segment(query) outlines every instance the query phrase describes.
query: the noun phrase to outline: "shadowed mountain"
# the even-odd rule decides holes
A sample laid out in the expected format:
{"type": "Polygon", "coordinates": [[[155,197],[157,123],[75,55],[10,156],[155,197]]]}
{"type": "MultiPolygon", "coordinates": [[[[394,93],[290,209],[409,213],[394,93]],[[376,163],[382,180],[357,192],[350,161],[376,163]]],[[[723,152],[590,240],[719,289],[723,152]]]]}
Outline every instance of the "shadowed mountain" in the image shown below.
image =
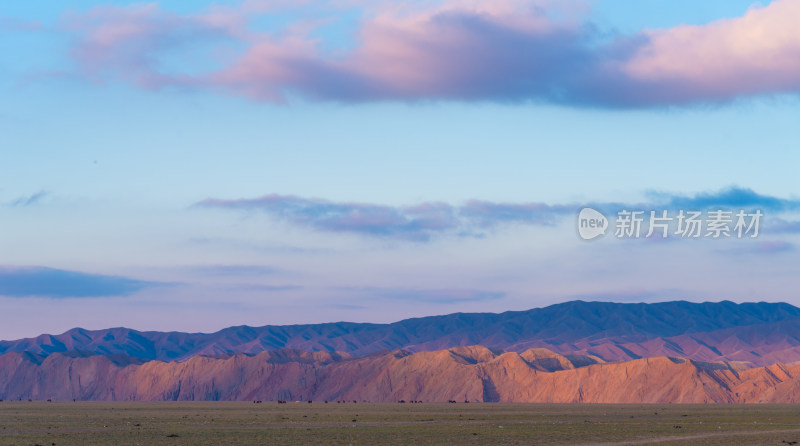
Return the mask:
{"type": "Polygon", "coordinates": [[[357,358],[324,352],[276,351],[251,356],[239,354],[223,358],[197,356],[183,362],[139,361],[116,361],[104,355],[85,356],[56,353],[44,358],[27,353],[8,353],[0,356],[0,399],[111,400],[167,401],[174,400],[271,400],[357,401],[390,402],[399,400],[497,402],[686,403],[800,403],[800,365],[788,366],[780,364],[743,370],[734,364],[722,362],[712,363],[664,357],[641,359],[616,363],[598,363],[577,368],[563,356],[540,349],[521,353],[492,350],[479,346],[415,353],[399,350],[357,358]],[[555,359],[545,365],[536,362],[543,359],[555,359]]]}
{"type": "Polygon", "coordinates": [[[464,313],[409,319],[389,324],[339,323],[255,327],[241,326],[227,328],[215,333],[145,332],[122,328],[99,330],[73,329],[59,335],[43,335],[33,338],[0,342],[0,353],[27,352],[43,357],[60,352],[78,351],[101,355],[119,354],[146,360],[186,360],[197,355],[257,354],[264,351],[291,349],[307,351],[339,351],[361,356],[387,350],[403,349],[414,352],[446,349],[454,346],[481,345],[494,349],[521,352],[534,348],[545,348],[562,355],[576,354],[604,361],[617,361],[659,356],[673,356],[709,361],[730,360],[762,365],[800,360],[800,308],[784,303],[693,303],[682,301],[648,304],[630,304],[574,301],[531,310],[499,313],[464,313]]]}

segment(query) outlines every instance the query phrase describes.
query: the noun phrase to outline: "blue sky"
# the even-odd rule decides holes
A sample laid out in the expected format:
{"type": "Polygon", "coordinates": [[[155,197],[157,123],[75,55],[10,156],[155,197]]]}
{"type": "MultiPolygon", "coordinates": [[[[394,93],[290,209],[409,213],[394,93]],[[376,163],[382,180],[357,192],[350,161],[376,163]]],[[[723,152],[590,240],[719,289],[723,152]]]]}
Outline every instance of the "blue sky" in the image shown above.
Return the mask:
{"type": "Polygon", "coordinates": [[[800,17],[798,0],[753,3],[746,1],[586,1],[424,2],[402,7],[389,2],[288,2],[251,0],[222,2],[14,2],[0,6],[0,151],[0,306],[14,318],[0,328],[0,339],[58,332],[74,327],[210,331],[237,324],[301,323],[340,320],[385,322],[407,317],[463,311],[519,310],[574,299],[629,301],[686,300],[785,301],[796,304],[797,224],[798,105],[800,41],[791,25],[800,17]],[[620,209],[762,209],[766,217],[758,239],[579,240],[574,219],[582,206],[596,206],[611,216],[620,209]]]}

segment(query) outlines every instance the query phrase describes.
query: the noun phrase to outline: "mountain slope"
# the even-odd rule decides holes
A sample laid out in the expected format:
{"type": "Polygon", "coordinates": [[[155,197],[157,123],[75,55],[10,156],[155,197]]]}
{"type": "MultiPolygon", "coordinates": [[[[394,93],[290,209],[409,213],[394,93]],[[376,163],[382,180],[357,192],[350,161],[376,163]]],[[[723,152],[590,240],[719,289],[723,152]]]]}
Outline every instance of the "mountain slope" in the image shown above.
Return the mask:
{"type": "Polygon", "coordinates": [[[706,360],[733,360],[748,361],[756,365],[767,365],[777,361],[789,362],[800,359],[800,308],[783,303],[693,303],[681,301],[649,304],[629,304],[573,301],[548,307],[516,312],[457,314],[409,319],[390,324],[336,323],[254,327],[231,327],[215,333],[144,332],[123,328],[100,330],[73,329],[59,335],[46,335],[13,341],[0,341],[0,353],[28,352],[43,356],[60,352],[79,351],[102,355],[119,354],[147,360],[185,360],[197,355],[214,355],[240,353],[256,354],[260,352],[287,348],[308,351],[342,351],[358,356],[386,350],[430,351],[454,346],[480,344],[488,347],[520,352],[537,347],[544,347],[561,354],[577,353],[614,361],[666,355],[706,360]]]}
{"type": "Polygon", "coordinates": [[[85,356],[56,353],[44,358],[25,353],[10,353],[0,356],[0,399],[111,400],[286,400],[411,401],[458,401],[636,403],[800,403],[800,365],[788,366],[780,365],[742,370],[729,363],[708,363],[661,357],[573,368],[568,360],[551,372],[537,365],[536,358],[559,358],[554,353],[541,350],[521,353],[493,351],[479,345],[431,352],[411,353],[399,350],[357,358],[322,352],[313,353],[294,351],[263,352],[255,356],[239,355],[223,358],[197,356],[182,362],[128,360],[99,355],[85,356]]]}

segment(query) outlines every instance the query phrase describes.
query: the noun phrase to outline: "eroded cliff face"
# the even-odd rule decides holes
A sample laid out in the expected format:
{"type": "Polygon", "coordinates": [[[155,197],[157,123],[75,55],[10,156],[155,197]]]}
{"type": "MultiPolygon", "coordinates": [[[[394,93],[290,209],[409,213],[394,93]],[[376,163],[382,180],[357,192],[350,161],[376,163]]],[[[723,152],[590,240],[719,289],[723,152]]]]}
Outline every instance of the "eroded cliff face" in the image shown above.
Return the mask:
{"type": "Polygon", "coordinates": [[[265,352],[252,356],[241,354],[220,357],[196,356],[181,362],[146,361],[121,355],[54,354],[44,357],[26,353],[8,353],[0,356],[0,399],[109,400],[291,400],[424,401],[478,401],[574,403],[800,403],[800,366],[777,364],[746,369],[735,363],[712,363],[665,357],[647,358],[606,364],[596,357],[575,355],[565,356],[540,348],[517,353],[492,350],[479,345],[416,353],[399,350],[355,358],[345,354],[288,350],[265,352]]]}

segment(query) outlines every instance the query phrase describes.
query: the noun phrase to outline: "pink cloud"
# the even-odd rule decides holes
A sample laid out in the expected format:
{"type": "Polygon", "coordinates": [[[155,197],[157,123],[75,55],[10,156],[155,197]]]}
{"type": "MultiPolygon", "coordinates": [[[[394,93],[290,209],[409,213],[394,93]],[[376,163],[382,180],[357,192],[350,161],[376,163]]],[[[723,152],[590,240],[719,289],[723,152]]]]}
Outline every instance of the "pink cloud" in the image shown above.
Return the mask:
{"type": "MultiPolygon", "coordinates": [[[[340,202],[289,195],[270,194],[254,198],[234,199],[222,199],[208,198],[195,204],[199,207],[264,213],[294,225],[309,227],[321,231],[345,232],[366,235],[426,241],[435,236],[452,234],[482,236],[475,229],[489,229],[509,224],[551,226],[576,217],[579,210],[588,205],[611,216],[623,209],[664,209],[669,210],[688,209],[701,211],[715,209],[760,209],[766,212],[777,212],[798,209],[800,201],[759,194],[749,189],[733,187],[711,193],[702,193],[691,196],[663,193],[653,194],[652,201],[641,203],[602,202],[584,203],[500,202],[473,200],[457,205],[440,202],[425,202],[410,206],[395,206],[373,203],[340,202]]],[[[763,229],[765,233],[793,232],[787,225],[797,223],[778,220],[774,225],[763,229]]],[[[764,242],[759,249],[775,250],[786,249],[788,245],[782,242],[764,242]]],[[[646,240],[662,243],[671,240],[655,236],[646,240]]]]}
{"type": "Polygon", "coordinates": [[[293,8],[285,3],[250,0],[236,6],[216,6],[192,15],[178,15],[160,9],[156,4],[96,8],[67,18],[68,27],[76,36],[72,54],[84,75],[95,80],[123,80],[145,88],[190,87],[235,94],[259,101],[282,102],[292,93],[309,99],[348,102],[383,100],[531,101],[586,105],[638,107],[724,101],[760,94],[790,93],[800,91],[800,38],[793,25],[800,20],[800,3],[794,0],[776,0],[766,7],[750,9],[741,17],[716,21],[705,25],[644,31],[634,36],[622,36],[603,42],[597,31],[578,14],[571,11],[565,19],[554,19],[546,12],[559,2],[506,0],[493,2],[457,1],[360,5],[365,14],[356,31],[356,46],[333,54],[322,50],[320,37],[312,37],[324,20],[317,19],[290,24],[278,32],[260,32],[251,28],[251,19],[268,10],[293,8]],[[220,68],[207,73],[164,71],[163,62],[201,39],[233,41],[241,49],[220,68]]]}
{"type": "Polygon", "coordinates": [[[396,5],[385,6],[361,24],[358,34],[359,46],[341,57],[327,57],[321,54],[316,41],[303,34],[290,34],[279,39],[269,36],[254,45],[236,63],[214,76],[213,83],[257,99],[279,101],[289,92],[327,100],[354,101],[377,99],[453,99],[490,97],[514,99],[527,88],[546,94],[571,65],[562,62],[581,52],[581,31],[572,25],[556,23],[547,18],[544,11],[526,2],[495,2],[490,7],[477,3],[473,6],[452,2],[433,9],[413,9],[396,5]]]}
{"type": "Polygon", "coordinates": [[[428,203],[407,207],[397,207],[368,203],[334,202],[325,200],[270,194],[258,198],[233,200],[207,199],[197,204],[203,207],[265,212],[279,219],[295,224],[311,227],[319,230],[337,232],[346,232],[376,236],[388,236],[421,241],[428,240],[431,236],[457,227],[459,223],[453,207],[444,203],[428,203]]]}
{"type": "Polygon", "coordinates": [[[162,69],[162,62],[168,52],[188,47],[193,41],[229,38],[241,38],[243,34],[238,32],[245,23],[219,9],[214,9],[203,15],[183,16],[164,11],[155,3],[130,5],[126,7],[106,6],[96,7],[83,14],[68,14],[63,21],[63,27],[75,34],[71,55],[78,65],[81,74],[94,81],[123,80],[147,89],[157,89],[169,86],[203,86],[206,82],[190,73],[173,73],[162,69]]]}
{"type": "Polygon", "coordinates": [[[667,93],[686,101],[701,99],[715,100],[762,93],[795,92],[800,88],[800,34],[796,31],[800,18],[800,2],[792,0],[777,0],[765,7],[753,7],[742,17],[719,20],[703,26],[681,26],[663,30],[645,31],[648,43],[639,48],[622,66],[622,72],[634,82],[640,82],[668,89],[667,93]]]}
{"type": "Polygon", "coordinates": [[[336,202],[292,196],[269,194],[257,198],[230,200],[208,198],[196,204],[201,207],[210,208],[263,212],[288,223],[331,232],[345,232],[371,236],[388,237],[419,241],[427,241],[436,236],[455,234],[470,236],[481,236],[473,228],[486,229],[509,223],[536,225],[552,225],[560,218],[574,214],[577,209],[575,205],[550,205],[542,203],[500,203],[472,200],[460,206],[439,202],[426,202],[411,206],[393,206],[370,203],[336,202]]]}

